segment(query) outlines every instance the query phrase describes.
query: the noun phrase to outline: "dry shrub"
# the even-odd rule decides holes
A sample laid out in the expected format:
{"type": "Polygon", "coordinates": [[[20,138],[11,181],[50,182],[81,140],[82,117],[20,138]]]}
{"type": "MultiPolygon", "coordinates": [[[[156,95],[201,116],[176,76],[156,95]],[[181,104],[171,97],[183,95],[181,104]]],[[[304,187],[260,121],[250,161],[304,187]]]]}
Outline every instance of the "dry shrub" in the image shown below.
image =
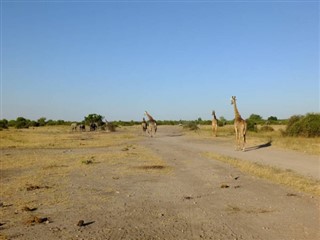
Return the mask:
{"type": "Polygon", "coordinates": [[[274,131],[273,127],[267,125],[263,125],[265,126],[262,126],[259,130],[263,132],[273,132],[274,131]]]}
{"type": "Polygon", "coordinates": [[[196,122],[194,121],[190,121],[183,125],[183,128],[186,129],[190,130],[195,131],[199,130],[199,128],[196,122]]]}

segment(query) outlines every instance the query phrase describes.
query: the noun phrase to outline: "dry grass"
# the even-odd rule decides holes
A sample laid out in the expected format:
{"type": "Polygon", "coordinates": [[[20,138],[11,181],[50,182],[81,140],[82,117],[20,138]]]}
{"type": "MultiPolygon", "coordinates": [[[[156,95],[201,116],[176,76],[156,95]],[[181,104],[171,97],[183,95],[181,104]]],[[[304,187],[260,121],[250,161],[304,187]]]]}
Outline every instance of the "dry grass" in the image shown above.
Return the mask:
{"type": "Polygon", "coordinates": [[[0,145],[1,149],[6,148],[71,148],[94,147],[105,147],[117,145],[137,138],[133,130],[122,129],[115,133],[109,133],[104,131],[90,132],[71,132],[69,126],[52,126],[50,127],[42,127],[26,129],[15,129],[11,128],[8,130],[4,130],[0,132],[1,139],[0,145]]]}
{"type": "MultiPolygon", "coordinates": [[[[11,224],[24,222],[25,213],[20,214],[21,210],[26,206],[33,208],[41,206],[41,208],[60,207],[72,207],[74,203],[74,197],[70,192],[70,188],[76,180],[85,181],[87,176],[99,183],[103,175],[109,178],[115,175],[120,178],[134,176],[140,174],[168,174],[171,170],[161,158],[153,152],[137,144],[139,138],[140,128],[131,127],[121,129],[116,133],[97,132],[71,133],[68,127],[43,127],[39,128],[18,130],[14,129],[1,131],[0,166],[1,182],[1,202],[12,205],[19,214],[12,215],[12,211],[0,211],[0,219],[12,219],[11,224]],[[163,168],[155,167],[150,169],[150,166],[163,166],[163,168]]],[[[101,190],[83,186],[75,191],[76,196],[89,195],[98,201],[106,201],[109,192],[111,196],[115,191],[112,185],[107,184],[104,188],[104,195],[99,194],[101,190]]],[[[0,235],[0,239],[4,237],[0,235]]]]}
{"type": "MultiPolygon", "coordinates": [[[[247,145],[256,145],[267,142],[272,141],[272,146],[280,148],[288,149],[305,153],[315,155],[320,155],[320,138],[291,137],[286,137],[282,136],[281,131],[285,129],[285,125],[269,125],[276,131],[270,132],[253,132],[249,131],[247,135],[247,145]]],[[[213,138],[211,126],[207,125],[202,125],[198,131],[185,131],[185,133],[193,137],[202,138],[213,138]]],[[[218,128],[217,136],[221,138],[225,137],[230,138],[231,141],[234,141],[234,129],[233,125],[228,125],[218,128]]]]}
{"type": "Polygon", "coordinates": [[[284,185],[292,188],[296,190],[320,196],[320,181],[310,178],[305,177],[290,171],[282,170],[278,168],[264,165],[244,160],[222,155],[217,154],[213,153],[205,153],[206,156],[212,159],[221,161],[230,165],[237,168],[243,172],[265,179],[269,180],[275,183],[284,185]]]}

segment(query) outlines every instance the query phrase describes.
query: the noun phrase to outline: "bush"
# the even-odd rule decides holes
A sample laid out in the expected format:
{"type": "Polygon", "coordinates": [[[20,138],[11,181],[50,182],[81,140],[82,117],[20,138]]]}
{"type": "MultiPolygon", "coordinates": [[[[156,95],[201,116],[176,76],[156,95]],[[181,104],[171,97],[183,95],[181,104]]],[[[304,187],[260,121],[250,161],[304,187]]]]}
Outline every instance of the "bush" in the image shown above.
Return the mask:
{"type": "Polygon", "coordinates": [[[18,129],[25,128],[29,128],[29,121],[26,119],[22,117],[18,117],[16,121],[15,127],[18,129]]]}
{"type": "Polygon", "coordinates": [[[247,125],[247,129],[248,131],[252,131],[257,132],[257,126],[256,122],[250,119],[247,119],[246,121],[247,125]]]}
{"type": "Polygon", "coordinates": [[[0,120],[0,129],[2,130],[3,129],[7,129],[8,127],[8,120],[4,119],[2,120],[0,120]]]}
{"type": "Polygon", "coordinates": [[[196,121],[190,121],[186,123],[183,125],[184,130],[185,129],[193,130],[194,131],[199,130],[199,126],[198,128],[197,123],[196,121]]]}
{"type": "Polygon", "coordinates": [[[30,121],[29,123],[29,127],[39,127],[39,125],[40,127],[39,122],[34,121],[30,121]]]}
{"type": "Polygon", "coordinates": [[[291,117],[288,121],[287,127],[285,132],[283,133],[287,136],[293,136],[314,137],[319,137],[320,135],[320,114],[312,113],[310,113],[305,116],[295,115],[291,117]]]}
{"type": "Polygon", "coordinates": [[[271,126],[265,125],[261,127],[260,130],[260,131],[265,132],[271,132],[275,130],[271,127],[271,126]]]}

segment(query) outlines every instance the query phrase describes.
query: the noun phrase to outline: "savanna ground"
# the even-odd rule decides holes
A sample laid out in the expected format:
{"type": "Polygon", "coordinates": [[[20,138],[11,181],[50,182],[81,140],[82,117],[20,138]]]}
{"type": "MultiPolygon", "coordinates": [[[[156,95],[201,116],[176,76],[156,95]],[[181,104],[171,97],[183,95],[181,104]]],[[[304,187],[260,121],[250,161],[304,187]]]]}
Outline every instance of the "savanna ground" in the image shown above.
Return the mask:
{"type": "Polygon", "coordinates": [[[279,131],[267,133],[248,133],[247,152],[234,151],[234,136],[231,125],[219,129],[217,138],[212,137],[209,126],[204,126],[197,132],[186,131],[177,126],[159,126],[156,137],[150,138],[144,135],[139,127],[121,127],[116,133],[98,132],[71,132],[69,127],[60,126],[18,130],[14,129],[1,131],[1,160],[0,239],[204,239],[320,239],[319,182],[319,173],[320,139],[290,138],[283,138],[279,131]]]}

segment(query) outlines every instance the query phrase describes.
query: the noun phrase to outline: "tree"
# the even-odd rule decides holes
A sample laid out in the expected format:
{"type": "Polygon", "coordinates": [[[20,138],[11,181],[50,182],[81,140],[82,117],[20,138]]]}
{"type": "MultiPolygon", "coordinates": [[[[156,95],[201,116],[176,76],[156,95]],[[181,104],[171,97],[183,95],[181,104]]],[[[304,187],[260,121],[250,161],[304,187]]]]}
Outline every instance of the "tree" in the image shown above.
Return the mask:
{"type": "Polygon", "coordinates": [[[227,124],[227,119],[225,117],[221,116],[220,117],[218,122],[219,124],[219,126],[223,126],[227,124]]]}
{"type": "Polygon", "coordinates": [[[4,119],[3,119],[1,120],[0,121],[0,129],[7,129],[8,127],[8,120],[4,119]]]}
{"type": "Polygon", "coordinates": [[[16,122],[15,127],[19,129],[22,128],[28,128],[29,126],[29,121],[26,119],[22,117],[18,117],[16,120],[16,122]]]}
{"type": "Polygon", "coordinates": [[[277,117],[273,116],[271,116],[266,120],[271,121],[277,121],[278,120],[277,117]]]}
{"type": "Polygon", "coordinates": [[[42,117],[36,121],[39,123],[39,126],[45,126],[46,124],[46,118],[45,117],[42,117]]]}
{"type": "Polygon", "coordinates": [[[95,123],[99,126],[103,125],[104,123],[103,118],[104,120],[104,117],[100,115],[96,114],[89,114],[86,118],[85,116],[85,120],[84,120],[87,125],[90,125],[91,123],[95,123]]]}
{"type": "Polygon", "coordinates": [[[262,117],[259,115],[255,114],[251,114],[249,118],[250,120],[256,122],[257,123],[263,121],[262,117]]]}

